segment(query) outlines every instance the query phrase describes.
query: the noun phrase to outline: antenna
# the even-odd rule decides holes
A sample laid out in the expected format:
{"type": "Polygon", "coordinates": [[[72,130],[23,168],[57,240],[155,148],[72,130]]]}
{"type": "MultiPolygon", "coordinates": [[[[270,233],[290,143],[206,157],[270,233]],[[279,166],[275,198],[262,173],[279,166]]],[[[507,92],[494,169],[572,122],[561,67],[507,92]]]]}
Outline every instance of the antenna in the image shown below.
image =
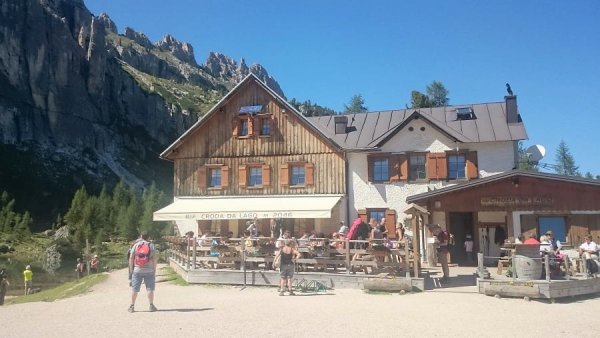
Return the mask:
{"type": "Polygon", "coordinates": [[[545,156],[546,150],[544,146],[537,144],[538,145],[533,145],[528,148],[527,147],[526,153],[530,161],[535,164],[539,163],[540,160],[545,156]]]}

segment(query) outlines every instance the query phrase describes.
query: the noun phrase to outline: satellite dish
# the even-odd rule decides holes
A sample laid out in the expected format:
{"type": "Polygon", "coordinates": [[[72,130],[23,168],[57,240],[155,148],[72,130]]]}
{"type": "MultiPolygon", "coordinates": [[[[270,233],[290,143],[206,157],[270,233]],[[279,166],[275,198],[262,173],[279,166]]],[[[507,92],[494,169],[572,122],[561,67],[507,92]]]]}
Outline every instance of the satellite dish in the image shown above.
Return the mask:
{"type": "Polygon", "coordinates": [[[535,163],[539,162],[545,155],[546,151],[545,147],[541,145],[534,145],[527,148],[526,153],[530,160],[535,163]]]}

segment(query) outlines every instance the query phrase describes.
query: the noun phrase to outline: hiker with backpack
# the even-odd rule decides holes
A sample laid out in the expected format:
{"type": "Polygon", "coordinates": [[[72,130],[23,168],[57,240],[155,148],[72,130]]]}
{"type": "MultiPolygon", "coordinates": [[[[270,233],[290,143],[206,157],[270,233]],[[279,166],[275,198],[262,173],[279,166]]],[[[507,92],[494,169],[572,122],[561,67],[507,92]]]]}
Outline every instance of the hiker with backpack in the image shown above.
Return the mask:
{"type": "Polygon", "coordinates": [[[76,270],[77,279],[79,280],[83,275],[85,271],[86,266],[85,262],[80,258],[77,258],[77,262],[75,272],[76,270]]]}
{"type": "Polygon", "coordinates": [[[146,286],[147,294],[150,305],[148,309],[152,312],[157,311],[157,309],[153,303],[154,298],[155,280],[156,270],[158,259],[158,254],[153,243],[149,242],[149,236],[147,231],[145,231],[140,235],[140,239],[132,246],[129,257],[129,269],[130,273],[129,278],[130,284],[132,288],[131,304],[128,310],[130,312],[134,312],[134,306],[143,281],[146,286]]]}

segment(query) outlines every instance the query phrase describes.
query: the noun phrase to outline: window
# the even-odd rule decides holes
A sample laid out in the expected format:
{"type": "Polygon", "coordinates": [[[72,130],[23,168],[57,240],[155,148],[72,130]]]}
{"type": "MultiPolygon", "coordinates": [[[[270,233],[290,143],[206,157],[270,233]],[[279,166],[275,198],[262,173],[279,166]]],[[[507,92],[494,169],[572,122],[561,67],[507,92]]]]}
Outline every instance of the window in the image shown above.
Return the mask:
{"type": "Polygon", "coordinates": [[[388,181],[389,179],[389,160],[386,158],[378,158],[380,159],[376,159],[372,162],[373,164],[373,181],[388,181]]]}
{"type": "Polygon", "coordinates": [[[221,185],[221,169],[219,168],[209,168],[209,178],[208,187],[220,187],[221,185]]]}
{"type": "Polygon", "coordinates": [[[305,185],[305,167],[304,165],[300,166],[296,165],[292,165],[294,166],[291,166],[291,174],[292,172],[291,178],[291,182],[290,182],[292,186],[305,185]]]}
{"type": "Polygon", "coordinates": [[[259,135],[262,136],[269,136],[271,133],[271,122],[269,117],[265,117],[267,118],[260,118],[260,128],[259,135]]]}
{"type": "Polygon", "coordinates": [[[409,180],[417,180],[426,179],[426,154],[411,154],[409,158],[409,180]]]}
{"type": "Polygon", "coordinates": [[[466,166],[466,160],[464,154],[459,154],[455,155],[448,155],[448,179],[451,180],[462,179],[466,178],[465,170],[466,166]]]}
{"type": "Polygon", "coordinates": [[[238,132],[238,136],[248,136],[249,124],[249,120],[247,119],[240,119],[238,132]]]}
{"type": "Polygon", "coordinates": [[[248,185],[249,187],[262,186],[263,183],[262,178],[262,167],[250,167],[249,170],[249,180],[248,185]]]}
{"type": "Polygon", "coordinates": [[[367,212],[367,221],[368,223],[371,219],[375,219],[378,225],[380,221],[385,218],[385,213],[386,209],[368,209],[367,212]]]}

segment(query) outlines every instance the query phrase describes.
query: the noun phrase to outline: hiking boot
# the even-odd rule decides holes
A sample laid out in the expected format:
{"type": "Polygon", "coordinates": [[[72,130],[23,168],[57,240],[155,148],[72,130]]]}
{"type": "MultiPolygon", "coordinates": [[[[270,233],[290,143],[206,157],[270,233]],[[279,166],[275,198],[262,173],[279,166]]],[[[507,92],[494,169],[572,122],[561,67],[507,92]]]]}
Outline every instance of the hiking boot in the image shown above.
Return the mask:
{"type": "Polygon", "coordinates": [[[282,288],[279,293],[279,296],[284,296],[284,291],[282,288]]]}
{"type": "Polygon", "coordinates": [[[134,311],[134,306],[132,303],[128,309],[128,312],[133,313],[134,311]]]}
{"type": "Polygon", "coordinates": [[[158,310],[157,309],[154,305],[155,304],[150,304],[149,310],[150,312],[154,312],[158,310]]]}
{"type": "Polygon", "coordinates": [[[289,291],[289,295],[291,296],[295,296],[295,295],[294,291],[289,291]]]}

